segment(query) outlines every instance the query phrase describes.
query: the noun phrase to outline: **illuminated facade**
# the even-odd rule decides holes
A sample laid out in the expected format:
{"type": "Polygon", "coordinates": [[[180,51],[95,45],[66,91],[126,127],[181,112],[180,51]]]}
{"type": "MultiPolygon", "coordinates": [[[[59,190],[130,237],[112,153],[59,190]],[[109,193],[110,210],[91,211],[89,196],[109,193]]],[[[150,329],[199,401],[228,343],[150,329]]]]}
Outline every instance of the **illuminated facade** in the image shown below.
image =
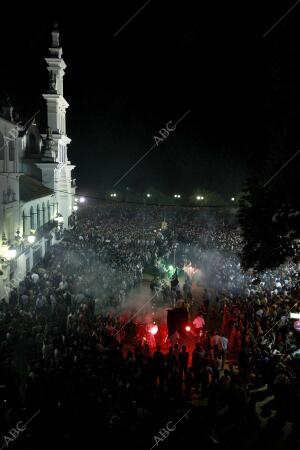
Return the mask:
{"type": "Polygon", "coordinates": [[[66,66],[62,57],[62,49],[59,43],[59,31],[55,28],[52,32],[52,43],[49,56],[46,60],[49,76],[49,84],[47,93],[43,95],[47,109],[47,134],[40,134],[34,118],[25,124],[17,121],[10,103],[0,105],[0,255],[1,259],[0,272],[0,299],[7,297],[12,279],[18,281],[46,254],[48,248],[59,239],[61,228],[68,228],[73,209],[75,190],[75,181],[70,174],[75,166],[68,161],[67,147],[71,141],[66,134],[66,111],[68,104],[63,96],[63,79],[66,66]]]}

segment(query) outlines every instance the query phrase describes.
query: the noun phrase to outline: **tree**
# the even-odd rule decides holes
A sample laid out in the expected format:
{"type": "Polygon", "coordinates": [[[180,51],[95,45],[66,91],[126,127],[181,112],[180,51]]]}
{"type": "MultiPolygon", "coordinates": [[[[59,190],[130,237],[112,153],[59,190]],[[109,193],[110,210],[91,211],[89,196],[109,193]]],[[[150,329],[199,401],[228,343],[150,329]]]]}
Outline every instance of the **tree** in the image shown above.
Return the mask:
{"type": "Polygon", "coordinates": [[[296,37],[298,27],[294,26],[282,26],[277,35],[273,35],[271,39],[265,41],[267,46],[265,55],[269,62],[268,78],[264,89],[265,97],[261,102],[256,114],[254,148],[253,153],[257,162],[256,178],[249,181],[245,187],[244,194],[240,200],[239,218],[244,242],[241,258],[244,269],[252,267],[259,270],[270,268],[275,268],[289,259],[298,260],[298,246],[296,242],[300,236],[300,205],[299,184],[300,153],[296,154],[300,147],[299,121],[300,115],[300,85],[299,81],[300,69],[296,56],[299,52],[299,43],[296,37]]]}
{"type": "Polygon", "coordinates": [[[254,179],[248,182],[248,191],[240,198],[239,220],[243,237],[243,249],[241,257],[242,267],[245,269],[253,268],[260,271],[270,268],[275,268],[290,259],[298,262],[298,247],[297,240],[300,235],[300,206],[298,201],[293,197],[288,197],[280,185],[273,184],[269,189],[258,183],[258,179],[254,179]]]}

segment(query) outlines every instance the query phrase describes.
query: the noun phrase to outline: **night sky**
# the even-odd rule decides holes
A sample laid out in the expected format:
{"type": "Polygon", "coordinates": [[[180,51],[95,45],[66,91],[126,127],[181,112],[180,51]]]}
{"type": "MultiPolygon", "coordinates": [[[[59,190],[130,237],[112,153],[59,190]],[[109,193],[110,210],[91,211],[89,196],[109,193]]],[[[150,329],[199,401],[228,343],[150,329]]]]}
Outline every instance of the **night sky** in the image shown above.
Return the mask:
{"type": "Polygon", "coordinates": [[[300,4],[264,38],[263,34],[296,2],[287,1],[241,2],[212,2],[153,0],[117,35],[113,36],[146,2],[141,0],[128,2],[111,0],[95,4],[84,2],[78,6],[46,5],[27,3],[17,8],[12,5],[1,11],[1,49],[0,92],[8,95],[18,111],[28,118],[41,107],[37,121],[43,132],[45,124],[45,106],[40,94],[46,91],[48,78],[44,57],[49,53],[51,24],[58,21],[64,58],[67,65],[64,86],[66,99],[70,105],[67,115],[67,132],[72,141],[69,150],[69,157],[76,166],[76,176],[81,191],[100,193],[110,189],[129,167],[154,144],[154,135],[170,121],[174,122],[191,110],[169,137],[149,154],[145,160],[119,185],[120,190],[128,187],[142,191],[152,186],[167,192],[188,193],[199,187],[215,191],[227,198],[242,188],[247,177],[256,170],[264,157],[266,134],[258,125],[261,115],[266,109],[265,105],[275,96],[274,79],[288,67],[299,81],[299,38],[300,4]]]}

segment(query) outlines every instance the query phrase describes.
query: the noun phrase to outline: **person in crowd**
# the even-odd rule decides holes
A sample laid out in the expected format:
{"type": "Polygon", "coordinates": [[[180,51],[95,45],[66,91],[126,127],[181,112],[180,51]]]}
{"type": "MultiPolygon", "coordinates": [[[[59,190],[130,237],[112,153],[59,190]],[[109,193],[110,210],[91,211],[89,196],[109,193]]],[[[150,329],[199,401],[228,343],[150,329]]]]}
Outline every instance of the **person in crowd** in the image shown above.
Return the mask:
{"type": "Polygon", "coordinates": [[[203,329],[205,325],[205,320],[202,314],[200,313],[194,318],[193,322],[194,328],[194,332],[196,336],[200,336],[200,332],[204,330],[203,329]]]}
{"type": "Polygon", "coordinates": [[[228,341],[227,337],[223,333],[220,339],[218,344],[219,348],[219,354],[221,357],[221,367],[223,371],[225,363],[226,358],[228,345],[228,341]]]}
{"type": "Polygon", "coordinates": [[[210,340],[211,352],[213,358],[216,359],[219,357],[219,353],[220,349],[221,338],[218,333],[217,331],[214,331],[213,335],[210,340]]]}
{"type": "Polygon", "coordinates": [[[181,352],[179,354],[179,371],[181,380],[186,379],[188,370],[189,354],[190,353],[186,351],[186,346],[184,345],[183,344],[181,352]]]}

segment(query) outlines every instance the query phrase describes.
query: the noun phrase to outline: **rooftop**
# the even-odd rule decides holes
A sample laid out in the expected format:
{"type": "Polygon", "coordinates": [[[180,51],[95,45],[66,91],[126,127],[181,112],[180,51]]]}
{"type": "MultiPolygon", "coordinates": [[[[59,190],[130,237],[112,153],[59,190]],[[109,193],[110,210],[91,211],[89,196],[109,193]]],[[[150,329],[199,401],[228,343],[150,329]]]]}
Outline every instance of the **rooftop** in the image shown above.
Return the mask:
{"type": "Polygon", "coordinates": [[[52,195],[54,191],[43,185],[42,183],[35,179],[27,175],[22,175],[20,178],[20,200],[25,202],[50,195],[52,195]]]}

